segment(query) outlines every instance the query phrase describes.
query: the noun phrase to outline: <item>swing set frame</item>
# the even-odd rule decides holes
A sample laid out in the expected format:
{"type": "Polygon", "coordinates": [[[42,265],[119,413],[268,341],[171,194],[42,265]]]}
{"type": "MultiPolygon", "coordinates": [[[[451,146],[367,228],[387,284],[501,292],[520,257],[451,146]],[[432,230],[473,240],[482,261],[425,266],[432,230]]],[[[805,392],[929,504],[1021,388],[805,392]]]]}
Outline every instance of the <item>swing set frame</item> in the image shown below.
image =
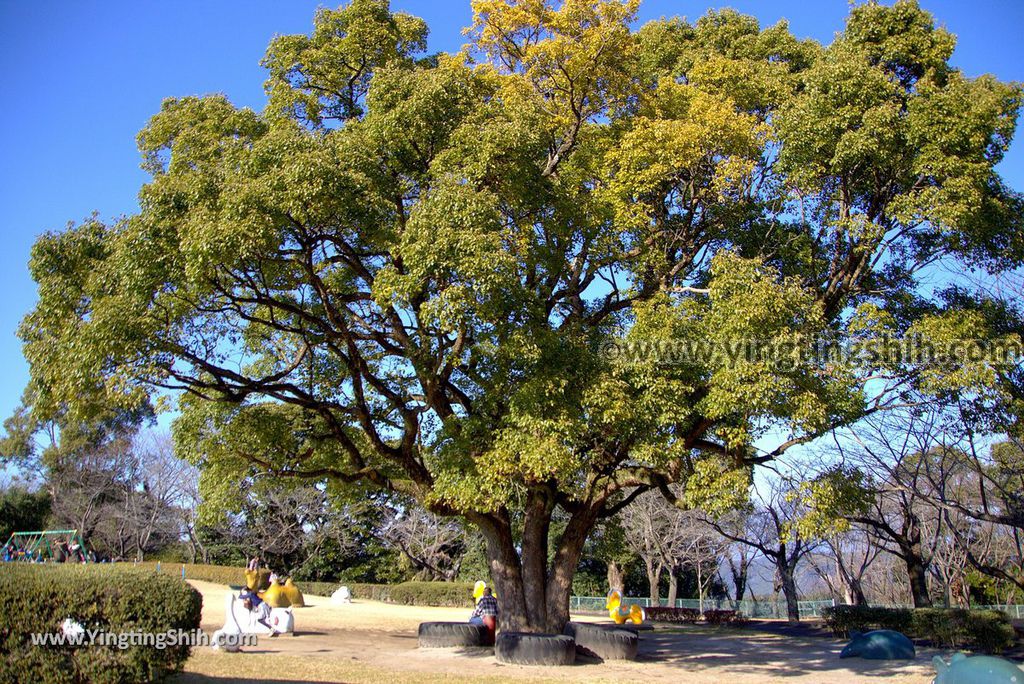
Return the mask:
{"type": "Polygon", "coordinates": [[[73,543],[77,543],[83,559],[88,557],[88,552],[84,540],[77,529],[61,529],[57,530],[49,530],[14,532],[0,550],[0,555],[10,550],[13,560],[34,560],[38,558],[50,562],[57,560],[58,542],[66,542],[68,548],[73,543]]]}

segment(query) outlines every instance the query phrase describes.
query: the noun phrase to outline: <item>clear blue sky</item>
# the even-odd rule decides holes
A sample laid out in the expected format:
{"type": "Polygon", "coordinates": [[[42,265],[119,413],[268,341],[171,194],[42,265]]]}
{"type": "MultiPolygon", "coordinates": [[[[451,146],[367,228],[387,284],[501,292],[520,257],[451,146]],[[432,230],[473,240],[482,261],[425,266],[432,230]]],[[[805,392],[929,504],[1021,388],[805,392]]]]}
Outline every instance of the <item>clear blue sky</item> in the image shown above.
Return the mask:
{"type": "MultiPolygon", "coordinates": [[[[40,233],[89,216],[94,210],[107,219],[137,210],[136,194],[144,178],[133,139],[165,97],[222,92],[238,105],[262,108],[264,75],[258,63],[274,33],[308,32],[318,3],[314,0],[286,0],[135,2],[108,0],[0,0],[0,228],[3,240],[0,249],[0,421],[16,407],[28,374],[14,330],[35,302],[35,289],[26,269],[30,247],[40,233]]],[[[1024,81],[1024,3],[1019,0],[921,0],[960,41],[953,61],[970,75],[993,73],[1002,79],[1024,81]]],[[[709,7],[731,6],[758,17],[766,25],[787,17],[795,34],[829,43],[849,10],[847,0],[736,0],[729,2],[648,0],[641,8],[641,21],[675,14],[696,18],[709,7]]],[[[470,20],[469,1],[393,0],[392,7],[426,18],[431,30],[430,50],[456,50],[463,41],[460,31],[470,20]]],[[[1017,141],[1001,170],[1014,188],[1024,189],[1024,143],[1017,141]]]]}

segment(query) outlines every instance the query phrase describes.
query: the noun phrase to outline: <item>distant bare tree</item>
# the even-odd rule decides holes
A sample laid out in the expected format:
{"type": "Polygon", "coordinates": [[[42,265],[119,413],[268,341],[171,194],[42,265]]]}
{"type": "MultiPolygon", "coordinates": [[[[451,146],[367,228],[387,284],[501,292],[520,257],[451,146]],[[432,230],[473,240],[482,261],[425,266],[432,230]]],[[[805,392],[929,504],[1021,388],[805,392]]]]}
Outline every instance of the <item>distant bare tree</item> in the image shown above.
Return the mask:
{"type": "Polygon", "coordinates": [[[851,605],[866,605],[868,600],[864,590],[864,578],[873,564],[881,553],[881,549],[863,527],[857,525],[845,533],[835,535],[825,540],[822,546],[815,553],[809,554],[808,559],[814,571],[825,583],[833,596],[844,603],[851,605]]]}
{"type": "Polygon", "coordinates": [[[904,564],[899,558],[887,553],[881,553],[872,564],[871,569],[862,579],[862,587],[869,602],[873,604],[888,605],[907,605],[911,600],[909,585],[904,564]]]}
{"type": "Polygon", "coordinates": [[[178,511],[183,503],[185,481],[190,466],[175,456],[167,434],[144,433],[132,439],[122,438],[83,450],[72,457],[59,459],[50,467],[47,485],[53,499],[52,517],[54,526],[78,529],[91,545],[116,557],[142,559],[148,553],[180,539],[182,531],[178,511]]]}
{"type": "Polygon", "coordinates": [[[665,535],[660,541],[663,556],[670,573],[669,605],[674,605],[678,589],[679,570],[690,569],[695,577],[699,603],[699,611],[703,614],[705,599],[710,588],[718,576],[722,557],[728,545],[726,540],[706,521],[699,511],[682,511],[673,507],[666,506],[667,519],[665,529],[665,535]]]}
{"type": "Polygon", "coordinates": [[[136,439],[132,449],[131,476],[124,482],[123,505],[117,519],[130,539],[138,560],[142,560],[146,552],[180,540],[182,535],[181,521],[179,510],[186,497],[186,489],[188,474],[192,467],[186,462],[175,455],[171,436],[166,433],[144,433],[136,439]]]}
{"type": "Polygon", "coordinates": [[[719,574],[719,567],[727,545],[726,540],[708,523],[699,511],[683,511],[668,503],[663,497],[653,492],[640,495],[620,513],[627,544],[644,563],[649,582],[651,602],[658,606],[660,602],[660,578],[666,570],[669,577],[668,603],[674,605],[677,597],[680,575],[683,570],[688,569],[693,572],[701,608],[708,591],[719,574]]]}
{"type": "MultiPolygon", "coordinates": [[[[749,580],[752,567],[758,555],[757,549],[745,543],[738,542],[722,537],[726,545],[723,553],[733,589],[734,601],[742,601],[748,590],[749,580]]],[[[749,511],[734,511],[724,516],[717,521],[723,530],[730,530],[734,536],[743,532],[748,524],[749,511]]]]}
{"type": "Polygon", "coordinates": [[[866,419],[836,440],[837,450],[845,462],[855,464],[870,476],[874,493],[869,510],[849,516],[850,521],[865,526],[884,551],[897,557],[903,563],[914,607],[926,607],[932,605],[928,584],[929,573],[935,550],[943,535],[949,533],[938,510],[930,504],[927,492],[930,471],[943,456],[936,451],[939,415],[916,407],[903,411],[893,411],[866,419]]]}
{"type": "Polygon", "coordinates": [[[201,501],[199,489],[199,471],[192,466],[182,472],[181,481],[181,497],[177,510],[178,517],[184,540],[187,545],[190,562],[194,563],[198,562],[209,563],[209,551],[199,532],[199,508],[201,501]]]}
{"type": "Polygon", "coordinates": [[[309,554],[304,551],[310,540],[306,537],[317,525],[323,513],[329,509],[324,492],[316,486],[305,483],[281,482],[261,482],[258,490],[247,499],[243,508],[245,539],[274,570],[292,574],[309,554]]]}
{"type": "Polygon", "coordinates": [[[956,545],[970,566],[998,580],[1015,585],[1018,590],[1024,591],[1024,468],[1024,444],[1019,433],[1010,433],[1004,441],[995,442],[977,430],[977,420],[970,405],[959,404],[955,408],[954,419],[934,436],[943,457],[928,473],[928,486],[924,493],[930,503],[962,523],[951,528],[951,532],[956,538],[956,545]],[[987,557],[964,528],[976,532],[982,529],[987,536],[1006,537],[1009,542],[1001,548],[1010,553],[987,557]],[[982,525],[968,525],[964,519],[975,521],[982,525]]]}
{"type": "Polygon", "coordinates": [[[398,549],[416,570],[416,579],[434,581],[454,581],[461,569],[461,562],[466,550],[469,533],[461,523],[453,519],[436,516],[417,506],[399,510],[386,521],[379,534],[386,543],[398,549]]]}
{"type": "Polygon", "coordinates": [[[758,552],[774,567],[776,591],[781,591],[786,603],[789,622],[798,622],[800,618],[798,601],[797,568],[815,545],[804,539],[793,524],[800,515],[799,506],[795,497],[791,496],[794,492],[794,485],[786,478],[779,476],[753,487],[753,508],[742,526],[726,524],[724,520],[706,519],[711,526],[726,539],[735,543],[747,545],[758,552]]]}
{"type": "Polygon", "coordinates": [[[77,529],[88,543],[116,551],[125,546],[110,532],[118,527],[110,525],[123,504],[123,493],[130,485],[133,475],[133,456],[130,442],[124,438],[74,454],[74,458],[62,458],[51,465],[46,483],[53,503],[51,511],[52,523],[55,527],[77,529]]]}
{"type": "Polygon", "coordinates": [[[662,539],[664,535],[669,507],[663,499],[654,493],[647,493],[638,497],[619,513],[625,535],[625,543],[643,562],[649,585],[649,595],[652,605],[660,606],[660,581],[665,568],[665,556],[663,552],[662,539]]]}

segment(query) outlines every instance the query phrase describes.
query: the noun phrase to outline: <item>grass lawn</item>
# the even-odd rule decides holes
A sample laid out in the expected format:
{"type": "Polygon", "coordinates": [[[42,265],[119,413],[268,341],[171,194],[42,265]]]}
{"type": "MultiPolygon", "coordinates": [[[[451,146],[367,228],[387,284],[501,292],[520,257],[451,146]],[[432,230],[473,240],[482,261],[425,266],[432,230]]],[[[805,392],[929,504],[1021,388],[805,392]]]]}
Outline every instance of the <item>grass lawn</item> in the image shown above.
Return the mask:
{"type": "MultiPolygon", "coordinates": [[[[937,651],[922,650],[914,662],[839,660],[838,653],[844,642],[816,637],[796,637],[732,628],[674,626],[642,633],[639,660],[632,662],[578,662],[575,666],[559,668],[515,666],[497,664],[491,649],[417,649],[416,628],[422,621],[465,621],[471,609],[404,606],[366,601],[336,606],[324,597],[306,596],[307,607],[294,609],[296,635],[260,639],[259,644],[234,655],[196,647],[182,674],[174,678],[175,684],[236,684],[240,682],[336,682],[376,684],[461,682],[486,684],[513,681],[528,684],[554,682],[623,682],[709,684],[757,684],[766,683],[807,684],[848,684],[883,681],[898,684],[926,684],[935,676],[930,660],[937,651]]],[[[203,629],[211,633],[223,625],[226,586],[194,581],[190,582],[204,594],[203,629]]],[[[592,617],[579,617],[588,621],[608,621],[592,617]]]]}

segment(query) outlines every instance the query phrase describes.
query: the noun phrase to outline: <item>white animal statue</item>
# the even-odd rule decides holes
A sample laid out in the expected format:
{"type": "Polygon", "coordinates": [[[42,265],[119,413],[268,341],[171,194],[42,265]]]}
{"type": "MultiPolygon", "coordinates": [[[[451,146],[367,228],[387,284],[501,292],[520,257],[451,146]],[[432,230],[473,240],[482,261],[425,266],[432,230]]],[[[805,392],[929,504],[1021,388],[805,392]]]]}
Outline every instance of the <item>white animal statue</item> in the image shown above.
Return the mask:
{"type": "Polygon", "coordinates": [[[85,633],[85,629],[81,624],[69,617],[64,620],[61,626],[62,632],[68,639],[73,641],[81,638],[85,633]]]}
{"type": "Polygon", "coordinates": [[[343,604],[351,603],[352,599],[350,589],[346,586],[342,586],[334,592],[331,596],[332,603],[343,604]]]}
{"type": "Polygon", "coordinates": [[[238,635],[247,634],[267,635],[272,633],[283,634],[289,633],[294,635],[294,617],[291,608],[272,608],[268,622],[272,625],[269,629],[263,624],[257,621],[256,613],[245,608],[243,602],[235,596],[233,592],[229,592],[226,599],[225,610],[225,626],[214,633],[212,639],[212,646],[215,651],[220,649],[230,652],[237,652],[240,645],[238,635]]]}

